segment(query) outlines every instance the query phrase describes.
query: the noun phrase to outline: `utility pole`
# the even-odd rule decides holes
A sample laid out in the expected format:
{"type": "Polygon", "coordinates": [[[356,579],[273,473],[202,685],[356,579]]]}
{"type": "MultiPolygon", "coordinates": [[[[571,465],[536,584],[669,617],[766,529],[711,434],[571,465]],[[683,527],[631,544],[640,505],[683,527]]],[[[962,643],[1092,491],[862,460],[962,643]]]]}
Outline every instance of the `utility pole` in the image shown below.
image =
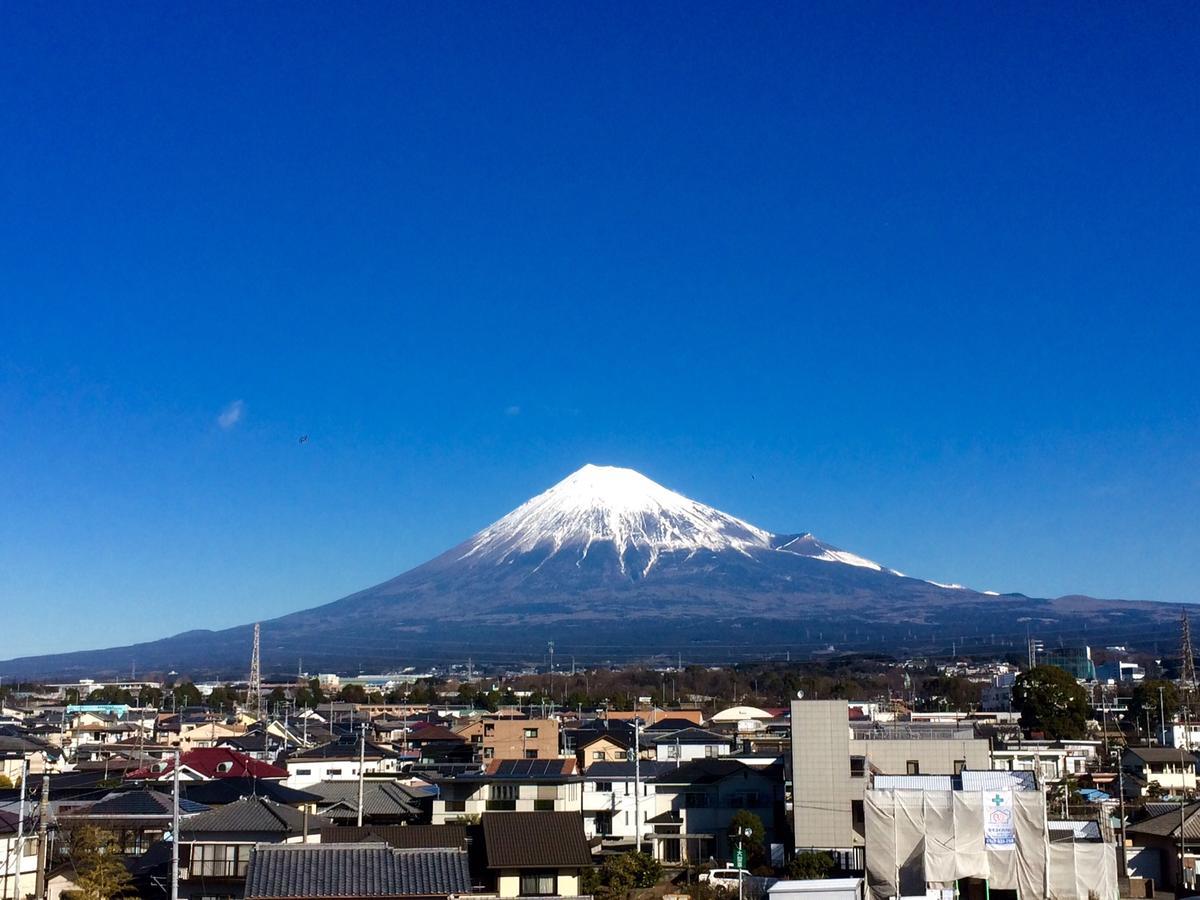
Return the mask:
{"type": "MultiPolygon", "coordinates": [[[[19,802],[19,812],[16,850],[16,875],[15,879],[14,900],[18,900],[21,896],[20,888],[21,876],[21,869],[23,854],[26,786],[28,778],[28,762],[22,758],[21,779],[19,802]]],[[[6,858],[6,877],[10,865],[6,858]]]]}
{"type": "Polygon", "coordinates": [[[635,812],[635,850],[640,852],[642,848],[642,829],[640,813],[640,799],[641,795],[640,776],[640,738],[641,720],[636,715],[633,720],[635,743],[634,753],[635,773],[635,794],[634,798],[635,812]]]}
{"type": "Polygon", "coordinates": [[[172,827],[170,900],[178,900],[179,875],[180,807],[179,787],[180,752],[177,748],[174,752],[173,780],[172,798],[173,796],[172,827]]]}
{"type": "Polygon", "coordinates": [[[553,701],[553,687],[554,665],[554,641],[548,641],[549,665],[549,693],[553,701]]]}
{"type": "Polygon", "coordinates": [[[46,871],[48,859],[48,835],[50,782],[48,773],[44,772],[42,777],[41,792],[39,807],[38,842],[38,866],[35,887],[35,897],[40,900],[46,896],[46,871]]]}
{"type": "Polygon", "coordinates": [[[360,747],[358,777],[357,812],[357,825],[361,828],[363,824],[364,780],[365,752],[365,723],[363,723],[360,732],[360,747]]]}

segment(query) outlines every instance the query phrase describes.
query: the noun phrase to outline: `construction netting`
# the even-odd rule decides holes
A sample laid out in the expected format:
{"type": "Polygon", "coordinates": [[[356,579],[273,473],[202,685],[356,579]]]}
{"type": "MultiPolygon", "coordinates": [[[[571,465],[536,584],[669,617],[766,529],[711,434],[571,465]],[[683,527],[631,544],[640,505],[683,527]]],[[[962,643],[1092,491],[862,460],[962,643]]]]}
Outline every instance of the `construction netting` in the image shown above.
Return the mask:
{"type": "Polygon", "coordinates": [[[961,878],[985,879],[991,889],[1016,890],[1019,900],[1115,900],[1119,897],[1115,846],[1106,842],[1049,842],[1045,801],[1041,791],[952,791],[872,790],[865,797],[865,849],[868,884],[874,898],[925,897],[927,889],[950,888],[961,878]]]}

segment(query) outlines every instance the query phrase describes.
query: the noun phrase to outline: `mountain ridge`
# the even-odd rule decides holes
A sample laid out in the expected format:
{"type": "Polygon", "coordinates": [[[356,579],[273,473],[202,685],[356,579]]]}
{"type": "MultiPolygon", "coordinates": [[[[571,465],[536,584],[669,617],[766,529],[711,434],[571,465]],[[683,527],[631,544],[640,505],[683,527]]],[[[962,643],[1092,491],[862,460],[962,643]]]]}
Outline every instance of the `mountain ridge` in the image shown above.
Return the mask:
{"type": "MultiPolygon", "coordinates": [[[[547,640],[582,660],[603,661],[682,653],[706,661],[839,648],[882,648],[914,653],[952,644],[1005,650],[1032,627],[1043,638],[1078,639],[1088,628],[1148,634],[1177,620],[1177,606],[1070,596],[1052,599],[986,592],[914,578],[802,532],[778,535],[661,486],[633,470],[588,464],[438,556],[395,577],[337,600],[262,622],[264,664],[292,672],[300,658],[321,672],[446,662],[470,655],[477,661],[518,664],[538,660],[547,640]]],[[[0,676],[89,675],[128,670],[132,656],[139,668],[227,674],[245,669],[251,625],[210,632],[195,631],[127,647],[29,657],[0,662],[0,676]]]]}

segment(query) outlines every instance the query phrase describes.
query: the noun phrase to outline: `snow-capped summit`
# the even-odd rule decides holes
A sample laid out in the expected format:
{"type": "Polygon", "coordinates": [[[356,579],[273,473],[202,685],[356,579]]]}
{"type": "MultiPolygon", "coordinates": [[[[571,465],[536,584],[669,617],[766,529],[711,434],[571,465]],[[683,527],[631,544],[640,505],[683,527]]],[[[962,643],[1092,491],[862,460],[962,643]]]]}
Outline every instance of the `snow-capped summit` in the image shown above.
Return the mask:
{"type": "Polygon", "coordinates": [[[631,469],[588,464],[471,538],[460,558],[504,563],[520,555],[544,551],[547,558],[566,551],[584,560],[597,543],[613,545],[623,573],[631,553],[637,558],[637,574],[646,575],[664,551],[685,554],[701,551],[771,549],[772,534],[666,488],[631,469]]]}

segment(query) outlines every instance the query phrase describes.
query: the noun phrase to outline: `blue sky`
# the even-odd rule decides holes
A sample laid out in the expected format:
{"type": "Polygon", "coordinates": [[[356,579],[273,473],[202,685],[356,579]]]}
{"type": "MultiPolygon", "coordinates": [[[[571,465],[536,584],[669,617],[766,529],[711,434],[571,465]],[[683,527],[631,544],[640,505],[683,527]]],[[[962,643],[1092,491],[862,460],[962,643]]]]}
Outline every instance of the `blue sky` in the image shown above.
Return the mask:
{"type": "Polygon", "coordinates": [[[1195,4],[662,4],[7,4],[0,11],[4,138],[0,143],[0,598],[5,620],[0,656],[99,646],[251,621],[334,599],[423,562],[586,462],[631,465],[668,486],[778,532],[804,530],[912,574],[989,589],[1193,601],[1200,581],[1200,330],[1199,9],[1195,4]]]}

